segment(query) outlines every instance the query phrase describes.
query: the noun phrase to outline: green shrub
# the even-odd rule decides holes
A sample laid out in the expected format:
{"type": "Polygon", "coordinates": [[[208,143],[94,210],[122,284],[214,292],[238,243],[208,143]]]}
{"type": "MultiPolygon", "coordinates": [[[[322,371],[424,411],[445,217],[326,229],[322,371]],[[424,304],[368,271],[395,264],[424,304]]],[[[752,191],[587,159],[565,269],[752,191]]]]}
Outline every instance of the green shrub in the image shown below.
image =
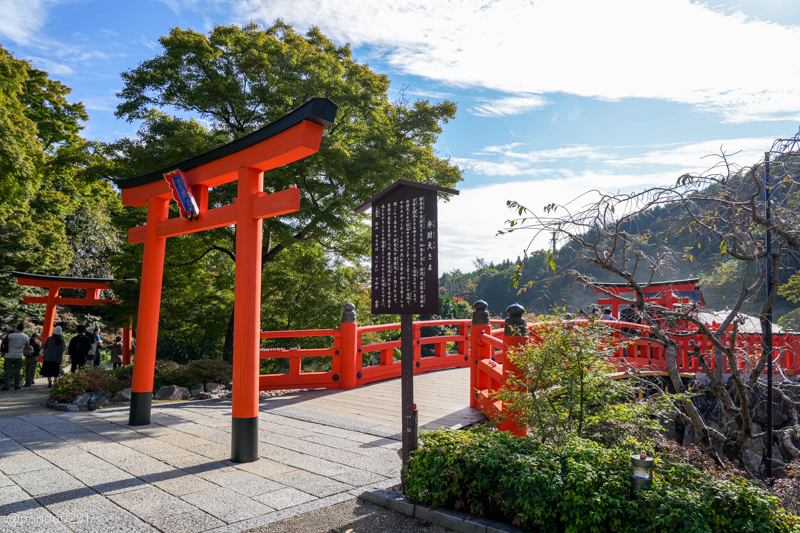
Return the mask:
{"type": "Polygon", "coordinates": [[[219,352],[217,348],[207,343],[201,342],[196,345],[188,345],[169,335],[164,335],[157,340],[157,360],[173,361],[179,364],[186,364],[193,360],[211,359],[219,357],[219,352]]]}
{"type": "Polygon", "coordinates": [[[493,398],[503,402],[503,415],[530,429],[538,439],[557,443],[572,436],[588,437],[599,428],[604,428],[610,420],[633,424],[643,432],[660,431],[659,419],[672,409],[677,397],[654,396],[642,401],[633,401],[642,383],[632,379],[609,379],[609,375],[618,370],[611,360],[615,353],[615,347],[608,341],[609,329],[601,322],[565,323],[556,317],[541,317],[541,321],[531,327],[537,340],[526,344],[519,349],[509,351],[506,356],[520,371],[519,375],[511,374],[499,390],[493,392],[493,398]]]}
{"type": "Polygon", "coordinates": [[[798,518],[780,508],[778,498],[768,494],[755,483],[736,476],[725,479],[714,479],[713,475],[688,464],[660,462],[652,489],[641,492],[638,498],[630,498],[630,456],[641,445],[632,440],[626,445],[610,447],[575,437],[567,438],[558,446],[501,432],[478,429],[467,431],[438,431],[422,433],[420,446],[406,468],[406,495],[426,505],[462,508],[476,515],[505,521],[543,532],[643,532],[786,532],[799,532],[798,518]]]}
{"type": "Polygon", "coordinates": [[[221,359],[206,359],[191,361],[186,365],[181,365],[172,361],[157,361],[155,367],[154,392],[164,386],[175,385],[190,388],[199,383],[213,382],[227,384],[232,380],[232,366],[221,359]]]}
{"type": "Polygon", "coordinates": [[[119,379],[117,372],[100,368],[82,368],[75,373],[64,376],[55,383],[50,393],[50,400],[56,403],[71,403],[81,394],[88,392],[99,393],[103,392],[113,397],[120,390],[131,387],[131,378],[123,374],[119,379]]]}
{"type": "Polygon", "coordinates": [[[185,373],[191,383],[192,386],[198,383],[214,382],[224,384],[230,383],[232,379],[232,366],[228,363],[220,359],[205,359],[192,361],[185,367],[185,373]]]}

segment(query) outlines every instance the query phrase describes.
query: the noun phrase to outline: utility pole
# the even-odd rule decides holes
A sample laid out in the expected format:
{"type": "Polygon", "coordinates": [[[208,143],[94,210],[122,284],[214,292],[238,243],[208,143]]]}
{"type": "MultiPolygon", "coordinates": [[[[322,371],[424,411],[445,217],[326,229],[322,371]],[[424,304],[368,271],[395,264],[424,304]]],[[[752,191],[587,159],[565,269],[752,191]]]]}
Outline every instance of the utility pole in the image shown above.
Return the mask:
{"type": "MultiPolygon", "coordinates": [[[[773,454],[772,450],[773,442],[773,350],[772,327],[772,306],[768,305],[766,312],[766,324],[763,332],[765,349],[767,357],[767,414],[766,475],[768,479],[773,477],[773,454]]],[[[766,296],[768,302],[772,292],[772,251],[771,232],[769,228],[771,215],[770,194],[770,152],[765,152],[765,203],[767,228],[766,233],[766,296]]]]}

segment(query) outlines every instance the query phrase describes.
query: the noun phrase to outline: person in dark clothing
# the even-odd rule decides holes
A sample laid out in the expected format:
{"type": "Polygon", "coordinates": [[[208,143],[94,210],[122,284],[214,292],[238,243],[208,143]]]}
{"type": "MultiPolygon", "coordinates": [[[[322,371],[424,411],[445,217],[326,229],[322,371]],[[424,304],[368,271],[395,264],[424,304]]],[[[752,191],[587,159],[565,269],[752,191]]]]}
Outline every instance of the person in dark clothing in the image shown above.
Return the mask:
{"type": "Polygon", "coordinates": [[[601,318],[601,320],[608,321],[617,321],[617,320],[612,314],[612,308],[608,307],[604,309],[603,314],[601,318]]]}
{"type": "Polygon", "coordinates": [[[30,355],[26,355],[24,358],[25,370],[25,382],[24,386],[28,387],[33,385],[37,366],[41,349],[41,337],[37,334],[33,334],[29,342],[30,348],[30,355]]]}
{"type": "Polygon", "coordinates": [[[53,334],[46,339],[42,347],[44,360],[41,371],[42,376],[48,378],[48,388],[51,388],[53,383],[57,380],[60,374],[65,345],[62,335],[62,327],[56,326],[53,330],[53,334]]]}
{"type": "Polygon", "coordinates": [[[123,345],[121,336],[116,336],[115,343],[111,345],[111,359],[114,370],[122,365],[123,361],[123,345]]]}
{"type": "Polygon", "coordinates": [[[86,358],[91,348],[91,339],[86,333],[86,328],[82,325],[78,325],[76,329],[77,333],[72,339],[67,350],[71,360],[71,372],[74,373],[77,369],[85,367],[86,362],[86,358]]]}

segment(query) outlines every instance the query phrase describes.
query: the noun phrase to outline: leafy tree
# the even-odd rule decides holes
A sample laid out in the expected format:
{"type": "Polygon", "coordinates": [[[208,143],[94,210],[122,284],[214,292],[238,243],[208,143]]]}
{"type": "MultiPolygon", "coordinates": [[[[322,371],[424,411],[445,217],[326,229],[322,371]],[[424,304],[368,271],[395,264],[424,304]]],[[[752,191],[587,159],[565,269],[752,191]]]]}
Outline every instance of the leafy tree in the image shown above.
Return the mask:
{"type": "Polygon", "coordinates": [[[511,418],[531,429],[532,436],[543,442],[558,442],[572,436],[585,437],[587,429],[615,422],[624,422],[645,430],[659,430],[661,425],[652,417],[665,414],[670,405],[662,399],[632,402],[639,383],[626,379],[609,379],[609,375],[618,370],[609,361],[616,348],[605,340],[609,330],[599,322],[591,321],[566,324],[557,317],[542,316],[537,319],[533,333],[538,340],[508,354],[507,358],[521,370],[521,376],[511,375],[496,394],[511,418]]]}
{"type": "Polygon", "coordinates": [[[24,100],[24,93],[28,79],[30,66],[25,62],[16,59],[7,51],[0,46],[0,206],[7,204],[21,205],[36,186],[37,168],[42,164],[43,158],[42,147],[37,135],[37,124],[27,116],[24,100]]]}
{"type": "Polygon", "coordinates": [[[119,235],[110,225],[111,214],[120,207],[116,193],[108,181],[99,181],[87,169],[106,159],[97,143],[88,143],[79,136],[83,121],[88,118],[82,103],[69,103],[67,97],[71,90],[60,82],[49,78],[48,74],[13,56],[0,47],[0,186],[0,295],[0,325],[15,323],[25,316],[41,316],[41,306],[19,304],[25,290],[7,275],[12,270],[59,275],[105,276],[110,273],[108,257],[117,251],[119,235]]]}
{"type": "MultiPolygon", "coordinates": [[[[408,102],[404,97],[392,103],[387,96],[390,80],[353,61],[349,46],[338,46],[313,27],[304,37],[279,20],[264,30],[254,23],[243,26],[216,26],[208,35],[176,28],[160,40],[164,52],[123,75],[124,87],[119,96],[125,101],[116,109],[119,118],[144,121],[138,139],[129,142],[116,167],[121,178],[162,168],[259,128],[315,97],[329,97],[341,107],[335,123],[324,133],[319,154],[265,173],[265,191],[272,192],[297,184],[303,193],[300,212],[265,220],[262,265],[264,269],[284,251],[298,244],[315,241],[335,257],[345,257],[355,263],[364,259],[369,245],[362,217],[353,213],[354,207],[399,178],[452,187],[462,178],[458,168],[437,156],[433,148],[443,124],[455,117],[455,103],[408,102]],[[199,135],[196,144],[180,132],[204,129],[199,124],[165,116],[167,112],[189,113],[208,122],[210,128],[199,135]],[[176,129],[175,138],[163,128],[171,123],[176,129]],[[136,169],[136,173],[122,171],[122,167],[136,169]]],[[[224,228],[189,236],[198,255],[212,254],[216,259],[235,258],[234,228],[224,228]]],[[[213,188],[208,208],[230,203],[235,196],[235,183],[213,188]]],[[[224,351],[226,359],[232,359],[233,315],[230,311],[224,351]]]]}

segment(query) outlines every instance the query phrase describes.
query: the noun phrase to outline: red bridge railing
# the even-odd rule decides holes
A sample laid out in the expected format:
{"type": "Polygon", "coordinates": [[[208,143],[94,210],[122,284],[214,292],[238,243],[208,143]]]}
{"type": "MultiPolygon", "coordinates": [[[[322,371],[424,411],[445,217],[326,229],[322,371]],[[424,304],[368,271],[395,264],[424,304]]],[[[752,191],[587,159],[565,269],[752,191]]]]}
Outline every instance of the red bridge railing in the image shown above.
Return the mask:
{"type": "MultiPolygon", "coordinates": [[[[413,353],[415,374],[442,369],[470,367],[470,406],[479,409],[491,419],[500,418],[500,429],[521,433],[513,422],[502,417],[502,404],[493,399],[493,392],[502,387],[509,375],[518,371],[506,357],[507,350],[536,340],[526,335],[536,324],[528,325],[522,317],[524,309],[518,306],[509,306],[507,319],[491,319],[485,301],[474,304],[473,319],[418,321],[413,323],[413,353]],[[454,332],[446,335],[422,337],[422,327],[449,326],[454,332]],[[429,345],[434,347],[432,356],[422,357],[422,347],[429,345]],[[526,334],[520,335],[522,327],[526,334]]],[[[300,388],[350,389],[371,383],[400,376],[400,361],[395,359],[395,350],[400,348],[399,332],[401,323],[361,326],[357,325],[354,305],[346,304],[340,328],[328,329],[261,332],[261,339],[329,337],[333,347],[308,349],[288,348],[267,348],[261,350],[261,359],[289,358],[289,373],[259,375],[260,390],[300,388]],[[309,357],[331,357],[331,371],[302,371],[302,359],[309,357]],[[375,342],[375,334],[395,330],[397,340],[375,342]],[[364,354],[371,354],[375,364],[364,366],[364,354]]],[[[618,322],[603,322],[614,331],[608,336],[616,348],[614,360],[622,368],[628,367],[656,371],[666,371],[666,353],[661,345],[648,339],[650,328],[644,325],[618,322]]],[[[674,331],[673,338],[678,342],[677,365],[681,373],[703,372],[699,362],[692,354],[692,341],[699,345],[714,372],[716,360],[711,342],[701,334],[686,336],[674,331]]],[[[788,375],[800,375],[800,334],[774,334],[773,342],[776,372],[784,372],[788,375]]],[[[761,352],[761,337],[757,334],[738,334],[737,339],[737,363],[741,371],[747,371],[756,363],[761,352]]],[[[724,362],[723,373],[730,373],[727,358],[724,362]]],[[[723,342],[730,344],[730,337],[725,337],[723,342]]]]}

